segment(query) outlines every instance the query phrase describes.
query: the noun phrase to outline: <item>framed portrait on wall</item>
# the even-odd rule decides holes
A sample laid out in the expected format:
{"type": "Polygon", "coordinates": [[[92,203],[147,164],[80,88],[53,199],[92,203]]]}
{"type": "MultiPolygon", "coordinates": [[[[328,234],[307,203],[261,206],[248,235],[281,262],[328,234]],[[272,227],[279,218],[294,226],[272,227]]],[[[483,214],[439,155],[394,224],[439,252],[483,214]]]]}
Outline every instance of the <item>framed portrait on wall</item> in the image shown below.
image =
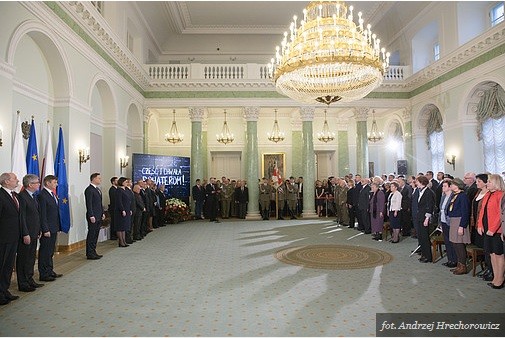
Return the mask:
{"type": "Polygon", "coordinates": [[[274,173],[274,169],[276,166],[282,178],[285,178],[284,172],[285,164],[285,153],[263,153],[262,158],[262,176],[271,179],[274,173]]]}

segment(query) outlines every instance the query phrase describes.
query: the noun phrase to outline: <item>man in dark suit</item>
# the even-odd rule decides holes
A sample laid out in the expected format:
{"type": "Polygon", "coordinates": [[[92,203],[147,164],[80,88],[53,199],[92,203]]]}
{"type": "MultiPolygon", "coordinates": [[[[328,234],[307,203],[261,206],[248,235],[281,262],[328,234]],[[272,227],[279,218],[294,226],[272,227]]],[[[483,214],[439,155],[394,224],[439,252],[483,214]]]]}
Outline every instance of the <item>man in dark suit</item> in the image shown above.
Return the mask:
{"type": "Polygon", "coordinates": [[[198,219],[204,219],[203,212],[203,207],[205,199],[205,195],[206,195],[205,191],[201,184],[201,180],[197,179],[195,184],[192,188],[192,197],[195,203],[195,218],[198,219]]]}
{"type": "MultiPolygon", "coordinates": [[[[417,178],[416,183],[419,193],[416,214],[413,209],[414,222],[417,223],[418,238],[421,249],[421,255],[420,262],[425,263],[432,261],[431,245],[429,235],[429,226],[431,217],[434,213],[435,201],[435,196],[432,190],[428,187],[429,181],[427,177],[422,175],[417,178]]],[[[412,198],[417,198],[414,194],[412,198]]]]}
{"type": "Polygon", "coordinates": [[[22,239],[18,244],[16,263],[16,270],[18,287],[19,291],[28,292],[35,291],[36,288],[43,286],[43,284],[36,283],[33,278],[34,274],[34,268],[36,257],[37,241],[40,235],[40,215],[38,202],[35,193],[39,191],[40,185],[40,181],[38,176],[32,174],[28,174],[23,179],[23,185],[24,189],[18,196],[20,203],[20,211],[23,216],[22,222],[23,232],[29,234],[30,238],[30,244],[25,244],[22,239]]]}
{"type": "Polygon", "coordinates": [[[19,181],[14,173],[4,173],[0,175],[0,269],[0,305],[5,305],[12,301],[20,297],[12,295],[9,291],[18,243],[22,235],[23,237],[23,243],[27,245],[30,244],[30,236],[26,233],[22,233],[22,215],[20,212],[20,202],[14,190],[18,185],[19,181]]]}
{"type": "Polygon", "coordinates": [[[115,201],[118,177],[115,176],[110,179],[111,185],[108,192],[109,196],[109,204],[108,211],[110,218],[110,240],[117,240],[116,232],[115,227],[115,219],[114,215],[115,201]]]}
{"type": "Polygon", "coordinates": [[[93,173],[90,177],[91,184],[84,191],[86,206],[86,218],[88,225],[88,232],[86,240],[86,256],[88,260],[96,260],[101,258],[103,256],[96,253],[96,248],[100,229],[102,222],[105,218],[102,202],[102,193],[100,189],[101,179],[100,173],[93,173]]]}
{"type": "Polygon", "coordinates": [[[214,222],[219,223],[219,220],[217,219],[218,201],[217,197],[219,192],[218,188],[216,186],[216,181],[214,177],[213,177],[211,178],[210,179],[210,183],[208,183],[205,189],[206,193],[206,202],[208,213],[210,220],[210,222],[214,222]]]}
{"type": "Polygon", "coordinates": [[[41,218],[41,227],[42,235],[40,239],[39,256],[38,264],[39,276],[39,281],[53,281],[63,275],[54,272],[53,257],[58,231],[60,231],[60,220],[58,200],[54,192],[58,184],[56,175],[47,175],[43,181],[44,186],[39,195],[39,203],[41,218]]]}
{"type": "Polygon", "coordinates": [[[238,186],[235,190],[235,200],[238,205],[239,212],[238,215],[240,219],[245,219],[247,210],[248,196],[248,188],[244,186],[244,182],[243,180],[239,180],[238,182],[238,186]]]}
{"type": "Polygon", "coordinates": [[[412,195],[413,191],[412,187],[408,184],[406,184],[405,178],[401,177],[402,178],[398,178],[398,181],[400,189],[399,190],[402,196],[400,215],[402,236],[410,236],[412,227],[412,195]]]}

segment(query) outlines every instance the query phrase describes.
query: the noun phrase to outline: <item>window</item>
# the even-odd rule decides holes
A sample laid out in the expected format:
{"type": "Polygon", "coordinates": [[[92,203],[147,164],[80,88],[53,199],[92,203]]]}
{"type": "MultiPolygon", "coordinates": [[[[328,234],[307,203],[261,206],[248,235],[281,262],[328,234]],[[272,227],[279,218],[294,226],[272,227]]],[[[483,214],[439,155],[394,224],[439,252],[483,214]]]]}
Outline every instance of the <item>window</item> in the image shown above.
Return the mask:
{"type": "Polygon", "coordinates": [[[491,12],[490,10],[491,26],[494,26],[498,24],[503,21],[504,21],[504,3],[500,3],[491,8],[491,12]]]}
{"type": "Polygon", "coordinates": [[[133,54],[134,50],[134,39],[132,35],[128,32],[127,33],[127,47],[133,54]]]}
{"type": "Polygon", "coordinates": [[[445,159],[444,148],[444,138],[443,131],[438,132],[433,132],[429,135],[430,143],[430,149],[432,157],[432,172],[439,172],[437,171],[445,172],[444,163],[445,159]]]}
{"type": "Polygon", "coordinates": [[[103,15],[103,11],[104,1],[91,1],[91,4],[96,8],[99,13],[103,15]]]}
{"type": "Polygon", "coordinates": [[[433,60],[436,61],[440,59],[440,46],[438,42],[435,42],[433,46],[433,60]]]}
{"type": "Polygon", "coordinates": [[[502,173],[505,169],[505,116],[498,119],[489,118],[482,123],[482,136],[484,152],[484,161],[485,171],[493,173],[502,173]]]}

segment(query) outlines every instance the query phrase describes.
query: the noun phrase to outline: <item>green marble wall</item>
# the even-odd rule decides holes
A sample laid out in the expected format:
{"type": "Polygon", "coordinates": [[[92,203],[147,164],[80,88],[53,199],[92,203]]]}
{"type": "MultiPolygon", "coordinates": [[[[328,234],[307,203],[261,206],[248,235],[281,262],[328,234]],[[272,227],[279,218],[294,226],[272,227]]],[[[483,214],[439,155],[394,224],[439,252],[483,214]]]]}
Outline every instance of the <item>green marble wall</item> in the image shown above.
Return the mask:
{"type": "Polygon", "coordinates": [[[356,153],[357,169],[356,174],[360,174],[364,177],[368,177],[369,172],[368,159],[368,151],[367,128],[367,121],[357,121],[357,138],[356,142],[357,146],[356,149],[356,153]]]}
{"type": "Polygon", "coordinates": [[[303,160],[302,155],[303,151],[303,138],[302,131],[292,131],[292,148],[291,152],[292,160],[292,168],[291,173],[287,172],[283,174],[287,177],[292,176],[296,177],[303,176],[303,160]]]}
{"type": "Polygon", "coordinates": [[[338,131],[337,135],[338,145],[337,151],[338,155],[338,174],[341,178],[350,172],[349,157],[348,131],[338,131]]]}

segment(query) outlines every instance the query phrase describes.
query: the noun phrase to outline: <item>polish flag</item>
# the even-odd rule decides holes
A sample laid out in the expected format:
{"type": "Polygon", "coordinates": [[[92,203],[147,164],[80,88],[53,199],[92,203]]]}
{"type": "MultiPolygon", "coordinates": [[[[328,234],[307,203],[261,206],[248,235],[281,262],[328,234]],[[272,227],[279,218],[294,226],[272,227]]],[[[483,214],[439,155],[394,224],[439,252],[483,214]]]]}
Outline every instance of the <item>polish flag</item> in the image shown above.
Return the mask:
{"type": "Polygon", "coordinates": [[[277,186],[282,184],[282,178],[277,165],[277,161],[275,161],[274,167],[272,175],[272,179],[275,185],[277,186]]]}

